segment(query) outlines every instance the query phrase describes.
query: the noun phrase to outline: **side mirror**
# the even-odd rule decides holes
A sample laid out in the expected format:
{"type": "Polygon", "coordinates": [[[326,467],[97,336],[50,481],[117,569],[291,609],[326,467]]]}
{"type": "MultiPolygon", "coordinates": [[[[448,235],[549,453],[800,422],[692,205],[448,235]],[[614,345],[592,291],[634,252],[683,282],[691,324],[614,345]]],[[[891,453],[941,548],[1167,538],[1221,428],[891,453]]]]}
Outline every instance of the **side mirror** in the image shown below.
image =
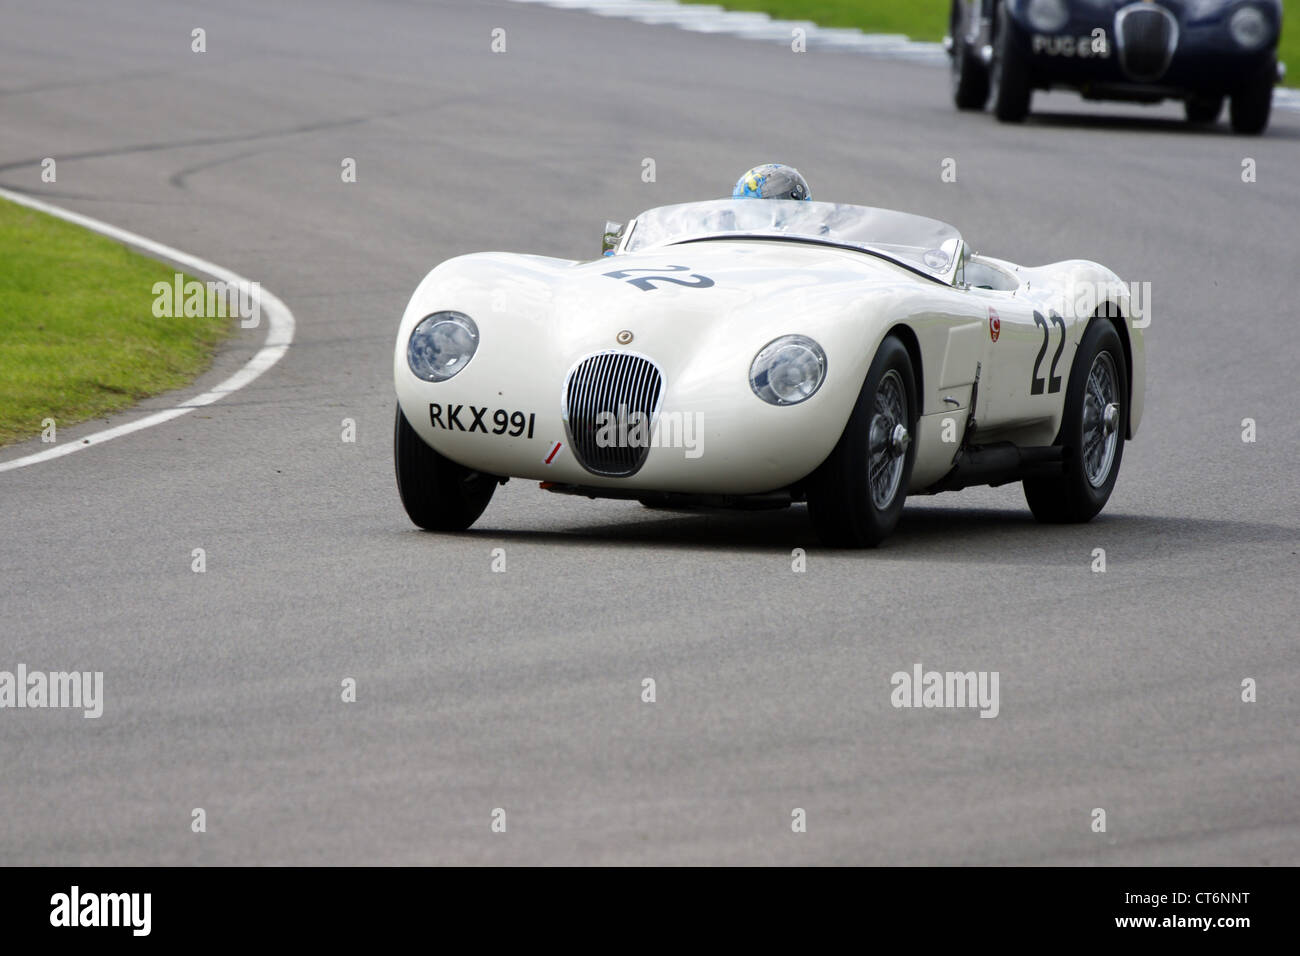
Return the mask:
{"type": "Polygon", "coordinates": [[[960,239],[953,238],[944,242],[938,250],[927,250],[924,257],[927,264],[938,271],[950,273],[953,286],[962,287],[965,283],[965,266],[970,254],[968,246],[960,239]]]}
{"type": "Polygon", "coordinates": [[[954,286],[961,288],[968,286],[966,275],[966,267],[970,262],[973,252],[969,244],[962,242],[960,246],[953,282],[954,286]]]}
{"type": "Polygon", "coordinates": [[[625,224],[609,221],[605,223],[602,247],[602,256],[608,256],[613,255],[621,240],[625,229],[625,224]]]}

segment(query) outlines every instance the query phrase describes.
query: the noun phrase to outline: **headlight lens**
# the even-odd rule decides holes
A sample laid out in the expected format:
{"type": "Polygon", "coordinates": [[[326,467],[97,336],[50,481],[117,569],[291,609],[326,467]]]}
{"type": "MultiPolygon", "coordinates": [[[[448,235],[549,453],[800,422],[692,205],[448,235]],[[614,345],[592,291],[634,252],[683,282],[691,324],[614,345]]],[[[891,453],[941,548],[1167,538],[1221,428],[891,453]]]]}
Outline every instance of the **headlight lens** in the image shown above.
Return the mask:
{"type": "Polygon", "coordinates": [[[1230,17],[1229,30],[1234,41],[1246,50],[1258,50],[1269,42],[1271,30],[1267,19],[1261,10],[1253,6],[1247,6],[1239,9],[1230,17]]]}
{"type": "Polygon", "coordinates": [[[460,372],[469,362],[475,353],[479,342],[479,334],[475,323],[467,315],[457,312],[445,311],[432,314],[421,320],[412,332],[408,344],[407,356],[410,369],[420,379],[430,382],[446,381],[460,372]]]}
{"type": "Polygon", "coordinates": [[[788,335],[777,339],[765,346],[754,359],[750,372],[750,385],[757,396],[772,405],[793,405],[808,399],[817,391],[825,378],[827,363],[825,353],[815,341],[803,335],[788,335]]]}
{"type": "Polygon", "coordinates": [[[1054,32],[1063,28],[1069,20],[1069,12],[1065,0],[1029,0],[1026,12],[1026,16],[1031,26],[1036,30],[1042,32],[1054,32]]]}

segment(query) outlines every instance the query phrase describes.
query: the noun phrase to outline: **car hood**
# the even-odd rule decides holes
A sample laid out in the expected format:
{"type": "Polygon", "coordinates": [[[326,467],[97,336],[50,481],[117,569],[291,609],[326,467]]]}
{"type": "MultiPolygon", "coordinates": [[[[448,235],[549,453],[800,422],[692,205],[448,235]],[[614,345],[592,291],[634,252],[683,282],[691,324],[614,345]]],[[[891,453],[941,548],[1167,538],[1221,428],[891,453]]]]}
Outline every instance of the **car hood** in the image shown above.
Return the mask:
{"type": "Polygon", "coordinates": [[[472,315],[477,322],[526,321],[545,324],[552,338],[606,339],[625,329],[674,327],[683,332],[732,319],[758,325],[768,319],[796,325],[802,317],[839,315],[867,304],[883,306],[920,288],[941,290],[943,285],[883,258],[837,247],[777,240],[729,240],[694,242],[585,262],[503,253],[482,253],[453,259],[431,272],[411,302],[416,312],[454,309],[472,315]]]}

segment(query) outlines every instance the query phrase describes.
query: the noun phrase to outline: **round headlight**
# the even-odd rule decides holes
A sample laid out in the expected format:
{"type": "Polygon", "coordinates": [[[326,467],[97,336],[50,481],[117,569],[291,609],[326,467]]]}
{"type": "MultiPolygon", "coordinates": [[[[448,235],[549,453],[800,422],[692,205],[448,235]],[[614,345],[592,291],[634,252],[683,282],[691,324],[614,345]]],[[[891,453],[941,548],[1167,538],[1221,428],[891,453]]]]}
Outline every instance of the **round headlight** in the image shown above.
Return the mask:
{"type": "Polygon", "coordinates": [[[446,311],[432,314],[421,320],[412,332],[408,344],[408,366],[419,379],[430,382],[446,381],[460,372],[469,362],[475,353],[479,342],[479,334],[475,323],[466,314],[446,311]]]}
{"type": "Polygon", "coordinates": [[[1252,6],[1246,6],[1237,10],[1229,19],[1229,31],[1234,41],[1246,50],[1257,50],[1266,45],[1271,38],[1271,30],[1268,20],[1259,8],[1252,6]]]}
{"type": "Polygon", "coordinates": [[[1069,19],[1069,12],[1065,0],[1029,0],[1026,10],[1026,17],[1031,27],[1040,32],[1055,32],[1062,29],[1067,23],[1069,19]]]}
{"type": "Polygon", "coordinates": [[[750,372],[750,385],[757,396],[772,405],[792,405],[806,400],[816,392],[825,378],[827,363],[825,353],[815,341],[803,335],[787,335],[773,341],[763,348],[754,359],[750,372]]]}

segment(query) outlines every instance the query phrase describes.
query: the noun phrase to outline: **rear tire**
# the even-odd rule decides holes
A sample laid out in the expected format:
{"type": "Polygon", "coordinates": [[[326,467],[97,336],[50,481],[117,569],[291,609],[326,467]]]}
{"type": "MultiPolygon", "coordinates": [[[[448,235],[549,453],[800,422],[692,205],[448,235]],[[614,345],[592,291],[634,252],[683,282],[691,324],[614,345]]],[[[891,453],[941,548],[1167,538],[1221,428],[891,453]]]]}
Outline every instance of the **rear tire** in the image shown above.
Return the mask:
{"type": "Polygon", "coordinates": [[[916,452],[914,437],[919,409],[914,375],[909,352],[896,337],[890,336],[883,341],[869,370],[850,418],[834,450],[808,481],[807,496],[809,515],[822,541],[830,546],[856,548],[875,547],[894,530],[902,513],[916,452]]]}
{"type": "Polygon", "coordinates": [[[998,11],[994,57],[991,72],[991,81],[994,113],[999,121],[1009,123],[1023,122],[1030,112],[1032,97],[1031,72],[1029,62],[1021,50],[1014,45],[1010,15],[1003,4],[998,11]]]}
{"type": "Polygon", "coordinates": [[[1094,319],[1082,339],[1071,370],[1062,426],[1056,444],[1064,447],[1064,470],[1060,476],[1023,480],[1025,498],[1036,519],[1044,523],[1082,523],[1091,520],[1107,503],[1120,470],[1129,410],[1128,377],[1123,346],[1115,326],[1105,318],[1094,319]]]}
{"type": "Polygon", "coordinates": [[[463,531],[472,525],[484,511],[496,488],[496,477],[474,472],[444,457],[425,443],[406,419],[399,404],[396,413],[394,435],[394,455],[397,484],[402,503],[412,522],[422,529],[433,531],[463,531]]]}
{"type": "Polygon", "coordinates": [[[1232,95],[1230,106],[1231,126],[1236,133],[1246,135],[1258,135],[1263,133],[1268,126],[1277,69],[1275,58],[1270,58],[1263,68],[1232,95]]]}
{"type": "Polygon", "coordinates": [[[1220,95],[1206,95],[1204,96],[1193,96],[1184,102],[1185,112],[1188,122],[1195,125],[1210,125],[1216,123],[1224,105],[1224,97],[1220,95]]]}
{"type": "Polygon", "coordinates": [[[988,70],[967,42],[968,25],[964,12],[965,0],[953,0],[950,22],[950,33],[953,45],[951,56],[951,80],[954,103],[959,110],[984,110],[989,97],[990,87],[988,70]]]}

